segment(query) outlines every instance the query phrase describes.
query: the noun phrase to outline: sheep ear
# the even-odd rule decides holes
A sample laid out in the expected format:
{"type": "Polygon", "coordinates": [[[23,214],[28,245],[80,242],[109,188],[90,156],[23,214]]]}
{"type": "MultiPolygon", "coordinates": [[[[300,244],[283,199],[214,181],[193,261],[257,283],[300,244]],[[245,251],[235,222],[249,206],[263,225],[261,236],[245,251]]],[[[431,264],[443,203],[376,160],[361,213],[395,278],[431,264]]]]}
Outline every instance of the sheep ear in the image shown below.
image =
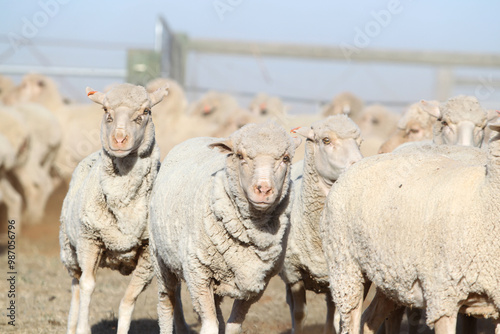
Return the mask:
{"type": "Polygon", "coordinates": [[[423,110],[433,117],[438,118],[438,120],[441,116],[441,113],[439,108],[439,104],[437,102],[421,100],[420,103],[421,106],[423,110]]]}
{"type": "Polygon", "coordinates": [[[298,134],[308,139],[313,141],[314,139],[314,133],[311,127],[298,127],[293,129],[290,132],[293,134],[298,134]]]}
{"type": "Polygon", "coordinates": [[[295,146],[295,148],[299,147],[302,142],[302,139],[299,137],[295,137],[291,138],[293,139],[295,146]]]}
{"type": "Polygon", "coordinates": [[[495,131],[500,131],[500,119],[497,119],[492,122],[488,123],[487,126],[491,129],[495,131]]]}
{"type": "Polygon", "coordinates": [[[87,95],[89,98],[90,99],[96,103],[100,104],[102,105],[106,94],[96,91],[89,87],[87,87],[86,90],[87,95]]]}
{"type": "Polygon", "coordinates": [[[221,153],[223,153],[228,154],[233,152],[232,141],[231,143],[230,139],[229,139],[222,141],[213,143],[208,145],[208,147],[212,149],[217,148],[219,149],[221,153]]]}
{"type": "Polygon", "coordinates": [[[168,84],[160,88],[149,94],[151,101],[152,105],[150,106],[153,106],[157,104],[162,101],[164,97],[168,95],[169,91],[168,92],[169,86],[168,84]]]}

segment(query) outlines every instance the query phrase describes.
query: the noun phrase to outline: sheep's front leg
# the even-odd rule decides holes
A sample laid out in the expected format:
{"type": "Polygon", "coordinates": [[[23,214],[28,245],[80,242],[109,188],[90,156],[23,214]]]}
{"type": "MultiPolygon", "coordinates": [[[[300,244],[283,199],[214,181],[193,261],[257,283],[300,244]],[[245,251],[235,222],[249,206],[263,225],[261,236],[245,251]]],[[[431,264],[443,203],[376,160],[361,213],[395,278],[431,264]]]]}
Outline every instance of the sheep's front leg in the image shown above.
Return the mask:
{"type": "Polygon", "coordinates": [[[131,279],[124,296],[121,301],[119,308],[118,330],[117,331],[118,334],[127,334],[129,330],[132,315],[136,301],[141,292],[148,286],[153,277],[154,273],[149,257],[149,252],[147,248],[140,254],[137,265],[132,275],[131,279]]]}
{"type": "Polygon", "coordinates": [[[327,313],[325,325],[324,330],[324,334],[336,334],[335,325],[334,327],[335,306],[331,294],[328,292],[325,297],[327,308],[327,313]]]}
{"type": "Polygon", "coordinates": [[[68,322],[67,333],[70,334],[76,334],[76,328],[78,320],[80,293],[79,279],[73,277],[71,290],[72,294],[69,314],[68,318],[68,322]]]}
{"type": "Polygon", "coordinates": [[[306,292],[305,287],[303,281],[299,281],[293,284],[286,284],[286,297],[290,310],[292,322],[292,334],[299,334],[303,332],[303,325],[306,315],[306,292]]]}
{"type": "Polygon", "coordinates": [[[202,326],[201,327],[200,334],[215,334],[219,333],[219,327],[216,308],[214,295],[213,288],[209,282],[207,282],[204,284],[200,282],[193,283],[187,281],[193,305],[195,309],[199,315],[201,319],[202,326]]]}
{"type": "MultiPolygon", "coordinates": [[[[399,309],[394,302],[389,299],[381,292],[377,290],[376,294],[368,307],[363,314],[361,323],[363,328],[363,333],[376,333],[378,329],[384,321],[395,309],[399,309]]],[[[394,322],[400,322],[402,316],[404,312],[404,306],[394,318],[392,314],[388,319],[394,322]]],[[[399,333],[397,332],[391,332],[390,329],[392,324],[386,323],[387,328],[386,329],[386,333],[399,333]]]]}
{"type": "Polygon", "coordinates": [[[435,333],[438,334],[455,334],[456,332],[457,315],[455,315],[450,317],[448,316],[444,316],[437,320],[434,325],[435,325],[435,333]]]}
{"type": "Polygon", "coordinates": [[[238,334],[242,332],[242,324],[252,304],[259,300],[263,292],[262,292],[257,296],[248,300],[236,300],[234,301],[230,316],[226,328],[226,334],[238,334]]]}
{"type": "Polygon", "coordinates": [[[80,294],[77,330],[76,331],[77,334],[90,334],[91,332],[89,324],[89,312],[91,297],[95,287],[95,278],[98,265],[101,259],[102,249],[96,244],[94,240],[80,240],[78,251],[77,249],[78,260],[82,273],[79,283],[80,294]]]}

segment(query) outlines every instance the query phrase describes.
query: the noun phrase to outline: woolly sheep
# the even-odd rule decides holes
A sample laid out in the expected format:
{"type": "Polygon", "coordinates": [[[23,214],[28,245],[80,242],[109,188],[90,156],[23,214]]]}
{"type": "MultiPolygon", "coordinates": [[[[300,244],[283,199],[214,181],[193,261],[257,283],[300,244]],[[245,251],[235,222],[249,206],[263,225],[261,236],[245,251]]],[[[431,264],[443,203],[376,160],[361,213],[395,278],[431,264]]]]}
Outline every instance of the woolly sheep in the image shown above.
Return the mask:
{"type": "MultiPolygon", "coordinates": [[[[377,305],[384,310],[395,304],[427,309],[427,325],[435,328],[436,334],[455,333],[457,312],[493,318],[496,323],[496,334],[500,333],[499,313],[500,309],[500,271],[498,239],[500,169],[500,137],[496,136],[490,143],[486,165],[466,163],[440,154],[409,152],[390,153],[365,159],[353,166],[342,175],[329,193],[320,225],[322,239],[329,270],[332,296],[341,316],[342,333],[358,333],[360,329],[361,308],[364,277],[375,284],[386,299],[377,305]]],[[[369,333],[378,327],[377,322],[364,324],[364,331],[369,333]]],[[[500,122],[488,125],[495,130],[500,130],[500,122]]],[[[385,313],[374,319],[379,322],[385,318],[385,313]]],[[[460,147],[465,152],[474,148],[460,147]]]]}
{"type": "Polygon", "coordinates": [[[390,111],[385,107],[379,104],[376,104],[366,107],[355,121],[360,128],[362,134],[363,140],[361,147],[361,151],[364,156],[370,156],[378,153],[379,148],[384,141],[388,139],[391,134],[396,130],[399,117],[400,116],[390,111]]]}
{"type": "Polygon", "coordinates": [[[290,163],[299,139],[293,140],[281,126],[271,122],[260,124],[249,124],[232,134],[228,139],[208,138],[195,138],[176,146],[167,156],[162,165],[153,189],[150,210],[150,239],[153,264],[158,278],[159,299],[158,310],[161,334],[172,333],[174,317],[177,331],[186,327],[181,312],[172,310],[180,307],[179,290],[181,278],[186,281],[195,310],[200,316],[202,325],[201,334],[224,332],[224,321],[219,305],[223,296],[228,296],[236,299],[224,333],[239,333],[244,319],[251,305],[260,298],[271,277],[278,273],[282,265],[289,222],[290,206],[290,163]]]}
{"type": "Polygon", "coordinates": [[[476,97],[472,96],[460,95],[449,99],[440,106],[422,101],[425,110],[438,120],[434,127],[433,140],[436,144],[447,144],[469,146],[480,147],[484,136],[484,130],[487,120],[487,113],[481,106],[476,97]]]}
{"type": "Polygon", "coordinates": [[[151,107],[160,101],[166,93],[165,88],[150,94],[142,87],[129,84],[120,84],[105,94],[86,88],[90,99],[103,106],[105,112],[102,118],[101,133],[102,149],[85,158],[76,168],[63,204],[61,215],[60,235],[61,259],[72,278],[72,297],[68,323],[68,333],[91,333],[88,319],[91,296],[95,286],[95,274],[98,267],[107,267],[117,270],[126,275],[133,274],[119,307],[118,333],[124,334],[128,332],[131,316],[136,299],[154,276],[149,258],[147,225],[149,199],[153,183],[158,171],[160,154],[154,135],[154,126],[151,119],[151,107]]]}
{"type": "Polygon", "coordinates": [[[15,109],[23,118],[23,120],[27,127],[30,138],[30,146],[26,163],[18,167],[13,174],[20,189],[25,205],[23,216],[24,221],[32,223],[39,223],[42,219],[46,204],[50,196],[57,185],[57,180],[53,178],[54,170],[54,164],[61,142],[62,135],[60,126],[55,116],[48,110],[40,105],[32,103],[15,104],[15,109]]]}
{"type": "Polygon", "coordinates": [[[311,290],[317,293],[327,293],[327,320],[325,326],[325,333],[334,333],[333,321],[334,307],[332,300],[328,296],[328,272],[319,235],[319,222],[325,199],[332,185],[345,169],[362,158],[359,148],[361,141],[359,128],[347,115],[336,115],[315,123],[310,127],[306,127],[295,130],[296,133],[306,137],[306,152],[304,161],[295,163],[292,168],[292,177],[294,188],[294,195],[292,203],[291,224],[284,264],[280,275],[287,285],[287,301],[290,307],[292,318],[292,333],[302,333],[304,320],[306,316],[305,297],[306,290],[311,290]]]}
{"type": "Polygon", "coordinates": [[[21,224],[20,226],[22,207],[22,197],[16,190],[13,185],[8,179],[7,174],[13,169],[16,164],[16,152],[7,138],[0,133],[0,205],[0,209],[5,210],[5,212],[0,212],[0,218],[2,221],[0,224],[1,229],[0,232],[0,239],[3,240],[6,236],[7,231],[6,226],[8,220],[15,219],[17,223],[16,232],[19,235],[21,224]]]}
{"type": "Polygon", "coordinates": [[[322,113],[323,117],[327,117],[332,115],[345,114],[349,116],[353,120],[357,121],[360,114],[363,109],[363,101],[353,94],[349,92],[342,92],[334,97],[330,103],[324,107],[322,113]]]}
{"type": "Polygon", "coordinates": [[[264,93],[258,93],[250,103],[249,110],[257,116],[272,119],[281,124],[285,124],[287,116],[286,109],[282,101],[277,97],[272,97],[264,93]]]}
{"type": "MultiPolygon", "coordinates": [[[[408,108],[397,123],[397,129],[390,138],[385,141],[381,146],[378,153],[387,153],[391,152],[399,146],[405,143],[409,142],[429,140],[433,140],[433,127],[435,122],[437,122],[437,118],[433,117],[427,112],[423,108],[422,104],[419,102],[411,105],[408,108]]],[[[438,101],[429,101],[425,103],[432,105],[438,105],[438,101]]]]}
{"type": "Polygon", "coordinates": [[[10,78],[0,75],[0,101],[2,101],[2,100],[14,87],[15,86],[13,82],[10,78]]]}
{"type": "Polygon", "coordinates": [[[94,104],[72,104],[66,105],[53,80],[45,76],[38,74],[28,74],[23,79],[20,85],[12,90],[8,96],[4,99],[5,103],[11,105],[23,102],[32,102],[41,104],[51,111],[57,118],[63,130],[61,145],[54,163],[57,173],[64,181],[69,182],[74,169],[81,160],[90,154],[100,149],[101,145],[99,133],[99,120],[102,116],[102,108],[94,104]]]}

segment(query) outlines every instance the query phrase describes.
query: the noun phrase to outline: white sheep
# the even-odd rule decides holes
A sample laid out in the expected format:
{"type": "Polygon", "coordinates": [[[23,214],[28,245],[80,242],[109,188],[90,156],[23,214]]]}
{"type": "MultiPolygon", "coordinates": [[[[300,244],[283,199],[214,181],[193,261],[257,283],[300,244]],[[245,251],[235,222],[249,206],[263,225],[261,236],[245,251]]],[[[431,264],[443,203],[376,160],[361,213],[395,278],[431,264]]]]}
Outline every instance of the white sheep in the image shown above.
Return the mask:
{"type": "Polygon", "coordinates": [[[484,136],[484,130],[487,120],[487,112],[481,106],[476,97],[471,96],[460,95],[449,99],[444,103],[438,105],[431,103],[421,102],[424,109],[438,120],[434,127],[433,140],[436,144],[446,144],[480,147],[484,136]]]}
{"type": "Polygon", "coordinates": [[[250,103],[249,108],[250,111],[257,116],[262,117],[267,119],[271,119],[283,125],[286,121],[287,115],[286,108],[281,99],[277,97],[270,96],[264,93],[258,93],[253,99],[250,103]]]}
{"type": "Polygon", "coordinates": [[[100,149],[101,145],[99,133],[99,121],[102,115],[102,109],[98,106],[94,104],[65,104],[63,99],[58,90],[57,86],[53,80],[43,75],[37,74],[29,74],[24,76],[20,85],[12,90],[4,99],[5,103],[9,105],[26,102],[32,102],[41,104],[51,111],[56,117],[63,130],[61,145],[54,163],[56,171],[62,180],[69,183],[73,171],[79,162],[88,155],[100,149]]]}
{"type": "Polygon", "coordinates": [[[104,108],[101,129],[102,149],[85,158],[76,168],[63,204],[61,215],[60,236],[61,258],[72,279],[72,297],[68,323],[68,333],[90,333],[89,318],[90,299],[95,286],[95,275],[98,267],[109,267],[127,275],[132,273],[132,277],[119,307],[118,333],[124,334],[128,332],[132,313],[136,299],[154,276],[149,258],[147,225],[149,199],[153,183],[158,171],[160,154],[154,135],[154,126],[151,119],[151,108],[162,99],[166,92],[165,87],[149,95],[144,87],[127,84],[120,84],[105,94],[87,89],[89,98],[104,108]]]}
{"type": "Polygon", "coordinates": [[[357,121],[359,116],[363,109],[363,101],[359,98],[353,94],[349,92],[342,92],[335,96],[330,103],[326,105],[323,109],[322,113],[323,117],[332,116],[330,115],[346,114],[354,120],[357,121]]]}
{"type": "MultiPolygon", "coordinates": [[[[391,152],[399,146],[408,142],[422,141],[426,140],[431,141],[433,138],[433,129],[434,125],[437,121],[437,117],[432,117],[429,113],[425,111],[421,102],[417,102],[409,106],[400,119],[397,124],[397,129],[381,146],[378,153],[387,153],[391,152]]],[[[431,105],[438,105],[438,101],[428,101],[424,103],[431,105]]]]}
{"type": "Polygon", "coordinates": [[[362,158],[359,148],[361,142],[360,131],[356,124],[346,115],[336,115],[314,123],[312,126],[293,130],[306,138],[306,151],[304,161],[295,163],[292,168],[292,177],[294,188],[294,195],[292,203],[291,224],[284,264],[280,275],[287,285],[287,301],[290,307],[292,319],[292,333],[303,333],[303,325],[306,315],[306,290],[311,290],[317,293],[327,293],[327,318],[325,326],[325,333],[336,333],[333,324],[334,306],[328,292],[328,269],[323,255],[323,251],[319,234],[319,221],[326,197],[332,185],[345,169],[362,158]]]}
{"type": "Polygon", "coordinates": [[[397,128],[397,124],[400,116],[390,111],[385,107],[379,104],[375,104],[366,107],[359,115],[355,121],[360,128],[363,139],[363,143],[361,146],[361,151],[364,156],[370,156],[378,153],[380,147],[397,128]]]}
{"type": "Polygon", "coordinates": [[[153,189],[150,211],[150,241],[153,263],[158,280],[159,298],[158,311],[161,334],[172,333],[175,312],[176,329],[185,328],[182,313],[173,309],[179,307],[180,300],[177,295],[181,279],[186,281],[195,311],[199,314],[202,324],[201,333],[221,333],[239,333],[244,319],[251,305],[260,298],[271,277],[278,273],[282,265],[289,225],[290,203],[290,163],[299,139],[293,140],[282,127],[272,122],[261,124],[249,124],[232,134],[228,139],[212,138],[195,138],[176,146],[167,156],[162,165],[153,189]],[[225,295],[236,299],[226,327],[219,304],[225,295]]]}
{"type": "Polygon", "coordinates": [[[6,76],[0,75],[0,102],[15,86],[12,80],[6,76]]]}
{"type": "MultiPolygon", "coordinates": [[[[496,136],[490,143],[486,165],[480,162],[473,164],[435,152],[396,152],[367,158],[354,165],[339,178],[329,193],[320,225],[322,239],[329,270],[332,296],[341,316],[342,333],[359,333],[364,279],[375,283],[384,298],[372,306],[381,312],[367,310],[367,314],[380,314],[364,324],[364,333],[373,333],[391,308],[401,305],[427,309],[427,325],[435,328],[436,334],[455,333],[457,312],[496,319],[496,334],[500,333],[500,280],[499,237],[500,199],[498,191],[500,187],[500,137],[496,136]]],[[[495,130],[500,130],[500,122],[488,125],[495,130]]],[[[456,147],[464,152],[478,149],[467,147],[456,147]]]]}
{"type": "Polygon", "coordinates": [[[20,233],[20,225],[22,209],[22,198],[18,191],[17,192],[12,183],[8,178],[8,175],[16,165],[16,152],[10,141],[0,132],[0,205],[1,212],[0,213],[0,219],[4,220],[0,224],[1,229],[0,232],[0,240],[4,240],[7,236],[7,229],[5,228],[8,220],[16,220],[17,224],[16,229],[16,234],[20,233]]]}

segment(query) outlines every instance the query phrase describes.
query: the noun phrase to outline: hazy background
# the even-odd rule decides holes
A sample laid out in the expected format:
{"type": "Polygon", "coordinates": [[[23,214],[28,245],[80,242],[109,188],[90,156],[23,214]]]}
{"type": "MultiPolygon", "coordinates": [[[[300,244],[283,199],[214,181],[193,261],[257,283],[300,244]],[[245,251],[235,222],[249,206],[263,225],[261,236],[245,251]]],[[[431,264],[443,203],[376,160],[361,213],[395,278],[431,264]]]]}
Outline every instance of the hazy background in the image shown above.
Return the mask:
{"type": "MultiPolygon", "coordinates": [[[[18,65],[125,69],[126,65],[126,50],[130,48],[154,49],[155,23],[158,16],[163,16],[173,30],[187,33],[190,37],[321,45],[328,46],[355,45],[356,35],[375,19],[373,15],[393,5],[399,9],[377,35],[370,38],[365,49],[376,49],[461,52],[487,54],[500,54],[500,2],[455,0],[437,1],[318,1],[281,0],[277,1],[249,0],[191,1],[101,1],[51,0],[29,1],[0,0],[0,65],[18,65]],[[24,41],[30,41],[29,46],[16,45],[15,36],[22,37],[30,23],[40,18],[44,8],[51,8],[49,20],[37,22],[40,27],[24,41]],[[232,8],[221,15],[217,8],[221,3],[232,8]]],[[[350,90],[369,103],[381,102],[401,111],[405,104],[424,99],[436,99],[436,67],[419,65],[300,60],[285,58],[234,57],[191,53],[188,58],[186,84],[191,99],[196,98],[205,88],[233,92],[244,106],[251,93],[262,91],[282,96],[290,107],[290,113],[315,113],[320,105],[341,91],[350,90]]],[[[74,100],[85,100],[85,86],[101,89],[111,83],[121,81],[116,78],[76,77],[54,77],[64,95],[74,100]]],[[[500,68],[454,68],[453,75],[486,81],[500,81],[500,68]]],[[[500,109],[500,86],[492,85],[487,94],[478,96],[485,107],[500,109]]],[[[473,95],[478,92],[478,84],[455,86],[452,96],[461,93],[473,95]]],[[[9,75],[18,83],[22,75],[9,75]]]]}

